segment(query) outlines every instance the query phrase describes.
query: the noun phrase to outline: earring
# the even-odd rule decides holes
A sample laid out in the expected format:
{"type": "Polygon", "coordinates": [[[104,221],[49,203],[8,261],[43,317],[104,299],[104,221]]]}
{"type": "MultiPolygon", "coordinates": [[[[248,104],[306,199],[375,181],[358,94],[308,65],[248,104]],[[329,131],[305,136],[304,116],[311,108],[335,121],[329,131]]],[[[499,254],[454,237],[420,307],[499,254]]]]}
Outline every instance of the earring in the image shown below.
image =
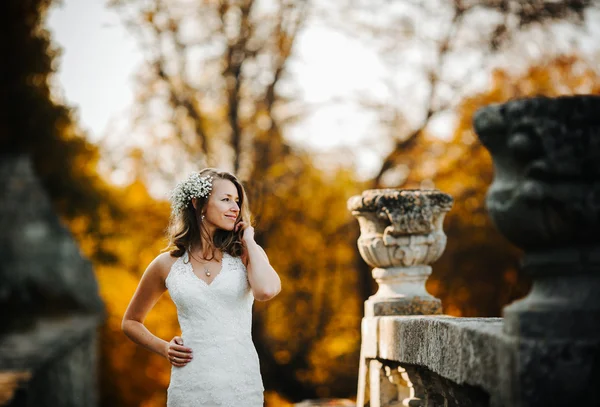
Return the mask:
{"type": "Polygon", "coordinates": [[[202,215],[201,220],[203,221],[205,217],[205,215],[202,215]]]}

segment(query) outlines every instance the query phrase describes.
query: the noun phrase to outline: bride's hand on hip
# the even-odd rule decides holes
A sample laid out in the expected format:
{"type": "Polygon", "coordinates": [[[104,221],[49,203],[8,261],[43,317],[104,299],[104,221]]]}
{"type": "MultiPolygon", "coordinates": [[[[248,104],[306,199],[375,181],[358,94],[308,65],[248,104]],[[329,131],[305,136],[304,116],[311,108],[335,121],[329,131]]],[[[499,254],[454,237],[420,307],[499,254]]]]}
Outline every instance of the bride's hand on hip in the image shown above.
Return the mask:
{"type": "Polygon", "coordinates": [[[179,367],[183,367],[192,360],[192,349],[187,347],[183,346],[183,340],[180,336],[176,336],[168,343],[167,354],[167,358],[173,366],[179,367]]]}

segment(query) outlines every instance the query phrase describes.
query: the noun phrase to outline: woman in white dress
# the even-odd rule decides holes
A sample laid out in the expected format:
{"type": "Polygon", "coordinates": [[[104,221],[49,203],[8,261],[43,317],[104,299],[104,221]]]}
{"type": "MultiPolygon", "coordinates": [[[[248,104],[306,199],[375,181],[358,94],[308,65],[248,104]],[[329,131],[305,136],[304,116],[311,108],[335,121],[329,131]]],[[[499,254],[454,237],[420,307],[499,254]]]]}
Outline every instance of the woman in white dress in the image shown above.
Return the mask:
{"type": "Polygon", "coordinates": [[[250,214],[244,189],[236,177],[229,173],[208,168],[190,176],[176,186],[171,195],[172,215],[169,231],[170,250],[157,256],[146,269],[123,317],[122,330],[132,341],[166,358],[172,365],[167,401],[167,407],[193,407],[226,406],[262,407],[264,390],[257,353],[251,338],[251,312],[254,299],[265,302],[280,293],[281,283],[265,252],[254,240],[254,230],[250,223],[250,214]],[[166,289],[177,307],[178,318],[182,334],[168,342],[152,334],[143,324],[144,318],[166,289]]]}

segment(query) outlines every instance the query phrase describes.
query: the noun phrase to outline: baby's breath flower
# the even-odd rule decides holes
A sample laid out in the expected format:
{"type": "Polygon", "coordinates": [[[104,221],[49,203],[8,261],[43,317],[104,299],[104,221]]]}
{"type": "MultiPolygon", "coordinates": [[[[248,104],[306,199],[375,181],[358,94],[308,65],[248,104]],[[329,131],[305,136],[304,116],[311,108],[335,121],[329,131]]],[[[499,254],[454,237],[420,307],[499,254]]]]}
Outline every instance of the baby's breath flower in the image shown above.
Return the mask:
{"type": "Polygon", "coordinates": [[[170,198],[173,216],[184,210],[192,198],[204,198],[209,196],[212,190],[212,176],[201,176],[198,172],[192,172],[187,179],[178,183],[171,193],[170,198]]]}

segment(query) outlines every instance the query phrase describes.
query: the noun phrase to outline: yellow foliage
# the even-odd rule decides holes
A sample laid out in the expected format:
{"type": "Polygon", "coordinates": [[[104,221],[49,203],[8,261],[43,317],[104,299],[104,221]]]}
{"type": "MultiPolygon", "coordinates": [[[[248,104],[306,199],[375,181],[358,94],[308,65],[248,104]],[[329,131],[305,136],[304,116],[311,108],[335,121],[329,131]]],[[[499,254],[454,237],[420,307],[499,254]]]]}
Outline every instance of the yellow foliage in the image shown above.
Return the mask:
{"type": "MultiPolygon", "coordinates": [[[[362,316],[361,280],[356,272],[359,264],[357,248],[358,224],[345,207],[347,199],[365,189],[351,172],[344,170],[326,174],[312,165],[309,158],[297,155],[271,167],[265,177],[275,180],[268,191],[257,192],[250,187],[251,205],[257,217],[257,239],[265,248],[273,265],[281,277],[283,289],[279,296],[266,303],[255,303],[255,335],[258,348],[267,353],[261,361],[265,374],[267,406],[292,405],[269,388],[280,380],[277,372],[291,371],[296,380],[322,397],[350,395],[355,388],[360,340],[360,320],[362,316]]],[[[457,316],[494,314],[504,304],[524,291],[522,282],[518,277],[515,264],[518,254],[493,228],[484,208],[485,192],[493,176],[490,156],[477,140],[471,125],[473,113],[482,105],[535,94],[553,95],[581,92],[600,92],[600,81],[595,72],[574,57],[563,57],[543,67],[534,67],[521,77],[514,78],[502,71],[494,71],[491,90],[463,100],[458,109],[458,126],[449,142],[426,136],[400,156],[413,163],[406,187],[418,187],[430,179],[438,189],[453,194],[456,202],[445,223],[448,243],[445,255],[436,263],[428,285],[429,291],[442,299],[446,313],[457,316]]],[[[67,220],[84,253],[95,260],[101,251],[109,256],[103,261],[96,260],[95,270],[108,314],[101,336],[103,397],[105,405],[164,406],[170,368],[167,361],[138,347],[126,338],[120,328],[121,318],[145,268],[166,245],[163,234],[170,210],[167,202],[152,199],[143,183],[137,181],[124,188],[113,188],[111,199],[117,200],[124,216],[116,217],[107,206],[100,206],[98,232],[90,235],[91,220],[83,215],[67,220]]],[[[179,333],[175,308],[167,293],[156,305],[145,322],[151,332],[166,340],[179,333]]]]}
{"type": "Polygon", "coordinates": [[[511,99],[541,95],[554,96],[584,93],[600,93],[600,77],[594,69],[575,56],[562,56],[542,65],[532,67],[521,75],[513,76],[501,69],[492,73],[491,89],[464,99],[457,108],[457,125],[450,140],[446,141],[430,137],[423,137],[415,147],[401,153],[400,162],[412,162],[408,183],[402,187],[416,187],[425,179],[431,179],[435,188],[450,194],[455,198],[454,206],[445,219],[444,228],[449,240],[444,255],[433,267],[433,273],[427,284],[428,290],[441,299],[446,313],[457,316],[476,316],[499,315],[501,307],[527,292],[528,284],[523,277],[518,278],[515,269],[521,254],[501,236],[493,226],[485,208],[485,194],[493,178],[493,165],[488,151],[480,144],[472,127],[472,119],[476,110],[488,104],[505,102],[511,99]],[[432,161],[436,163],[433,171],[430,165],[432,161]]]}

